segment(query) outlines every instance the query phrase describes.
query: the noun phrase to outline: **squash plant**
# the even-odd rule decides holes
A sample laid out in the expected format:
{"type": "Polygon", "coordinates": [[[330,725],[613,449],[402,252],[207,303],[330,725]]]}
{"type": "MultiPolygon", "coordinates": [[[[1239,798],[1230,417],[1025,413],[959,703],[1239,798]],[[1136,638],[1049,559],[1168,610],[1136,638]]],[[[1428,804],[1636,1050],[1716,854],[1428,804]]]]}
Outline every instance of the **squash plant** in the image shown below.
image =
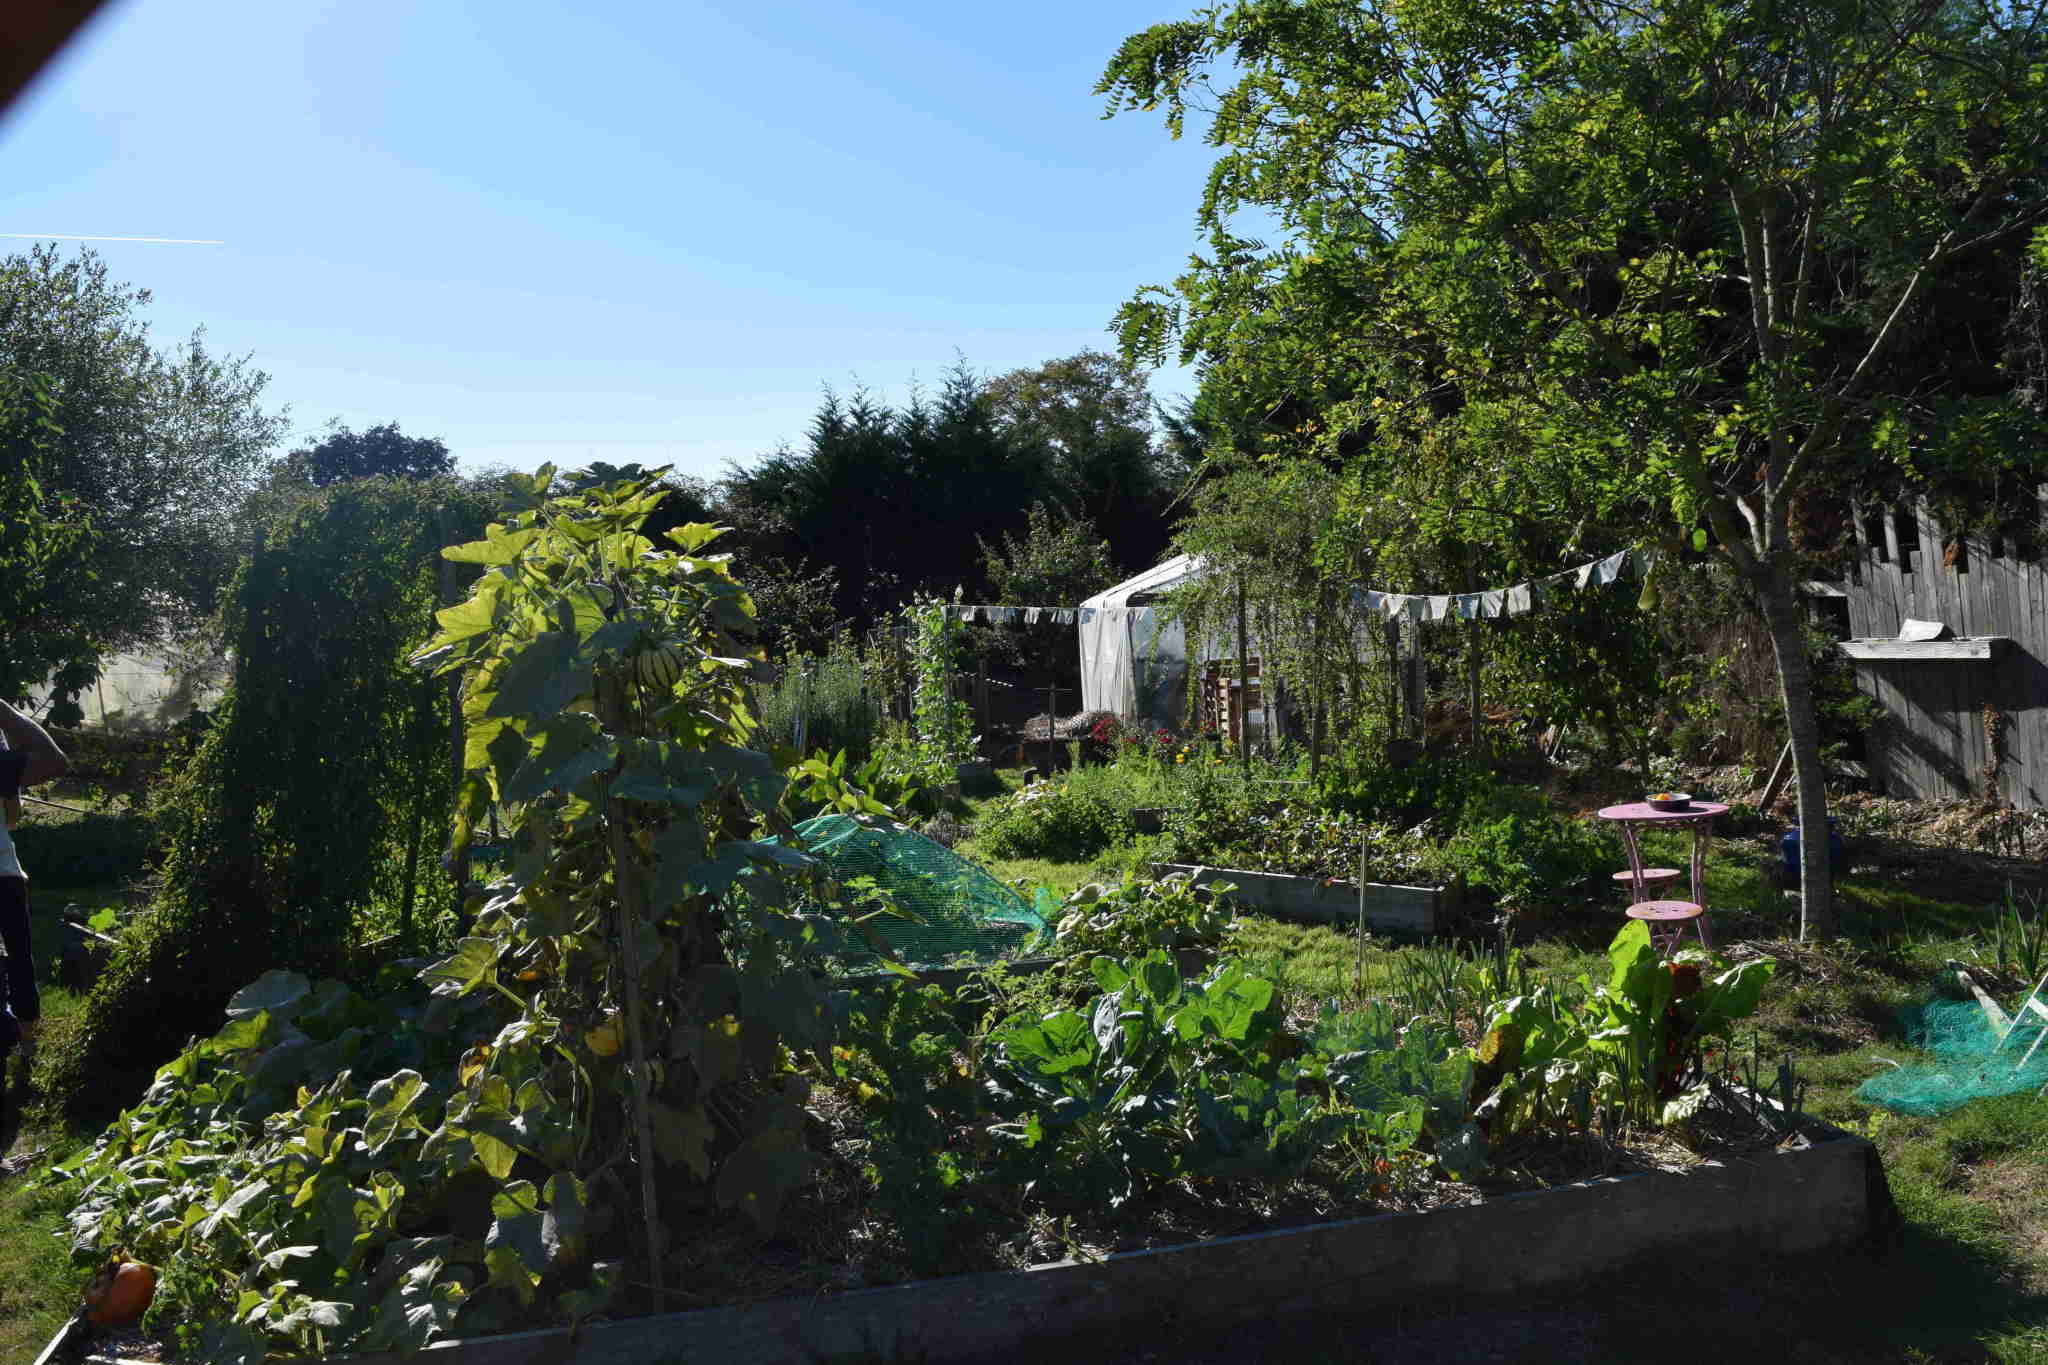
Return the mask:
{"type": "Polygon", "coordinates": [[[1002,1173],[1040,1200],[1079,1200],[1117,1207],[1179,1178],[1280,1182],[1329,1152],[1358,1151],[1375,1167],[1396,1161],[1432,1130],[1440,1133],[1464,1115],[1468,1069],[1449,1039],[1422,1027],[1401,1031],[1385,1013],[1345,1014],[1329,1009],[1307,1040],[1287,1032],[1272,984],[1234,960],[1219,964],[1202,982],[1185,982],[1164,949],[1133,958],[1092,957],[1088,965],[1102,992],[1085,1011],[1061,1010],[999,1029],[988,1042],[986,1092],[1002,1122],[992,1125],[1002,1173]]]}
{"type": "Polygon", "coordinates": [[[148,1097],[60,1175],[82,1183],[74,1224],[81,1256],[122,1243],[166,1269],[170,1301],[212,1324],[204,1349],[208,1360],[258,1359],[269,1346],[325,1352],[422,1345],[438,1336],[583,1315],[618,1304],[631,1283],[658,1309],[673,1288],[664,1254],[683,1228],[720,1209],[770,1230],[784,1199],[810,1176],[802,1129],[807,1084],[786,1065],[794,1051],[828,1058],[834,1018],[811,967],[811,930],[788,905],[840,902],[777,810],[786,777],[753,742],[751,604],[711,545],[716,527],[684,525],[661,550],[637,532],[662,490],[629,480],[550,499],[551,469],[511,480],[515,514],[445,556],[483,570],[468,600],[439,612],[440,633],[414,657],[420,667],[461,677],[467,748],[448,855],[456,858],[495,804],[511,851],[506,873],[471,905],[470,932],[394,997],[366,1006],[339,988],[274,974],[239,996],[228,1028],[163,1069],[148,1097]]]}

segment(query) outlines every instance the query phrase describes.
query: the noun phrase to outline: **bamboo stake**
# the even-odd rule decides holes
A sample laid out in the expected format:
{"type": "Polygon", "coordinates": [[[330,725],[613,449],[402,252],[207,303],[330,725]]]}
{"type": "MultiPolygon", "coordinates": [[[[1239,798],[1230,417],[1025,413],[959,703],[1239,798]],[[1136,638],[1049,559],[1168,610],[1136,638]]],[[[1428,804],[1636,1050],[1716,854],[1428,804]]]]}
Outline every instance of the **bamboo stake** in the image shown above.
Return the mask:
{"type": "MultiPolygon", "coordinates": [[[[449,690],[451,801],[459,809],[464,778],[466,742],[462,703],[462,670],[455,670],[450,675],[449,690]]],[[[469,855],[466,843],[449,869],[454,883],[454,907],[459,924],[462,920],[469,870],[469,855]]],[[[457,592],[454,563],[444,557],[438,564],[438,594],[442,607],[454,605],[457,592]]],[[[450,540],[446,507],[436,510],[437,537],[445,546],[450,540]]]]}
{"type": "Polygon", "coordinates": [[[1778,796],[1791,771],[1792,763],[1792,744],[1788,739],[1771,773],[1757,807],[1759,814],[1766,814],[1778,796]]]}
{"type": "MultiPolygon", "coordinates": [[[[661,1235],[654,1178],[654,1148],[650,1116],[649,1071],[641,1018],[641,989],[640,933],[647,916],[646,900],[628,844],[623,801],[610,795],[607,783],[605,805],[624,973],[626,1034],[631,1067],[631,1099],[649,1275],[657,1312],[662,1309],[668,1292],[663,1272],[661,1235]]],[[[607,676],[597,682],[607,723],[614,734],[624,734],[625,706],[624,681],[607,676]]]]}

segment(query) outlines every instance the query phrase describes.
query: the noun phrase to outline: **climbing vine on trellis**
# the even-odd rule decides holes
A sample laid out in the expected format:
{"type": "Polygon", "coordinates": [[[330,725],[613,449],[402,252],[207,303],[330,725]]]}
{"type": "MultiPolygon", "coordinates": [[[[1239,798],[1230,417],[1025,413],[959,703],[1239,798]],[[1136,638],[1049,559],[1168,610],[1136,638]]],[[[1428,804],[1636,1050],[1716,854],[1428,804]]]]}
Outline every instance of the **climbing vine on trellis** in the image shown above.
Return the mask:
{"type": "Polygon", "coordinates": [[[431,857],[418,857],[422,828],[446,828],[449,804],[447,689],[407,667],[404,658],[432,623],[443,535],[474,530],[487,517],[484,499],[450,482],[373,479],[345,483],[309,501],[269,534],[235,579],[225,617],[225,636],[235,662],[230,687],[192,761],[155,795],[168,846],[159,895],[149,914],[127,935],[87,1002],[83,1026],[51,1054],[45,1090],[84,1110],[105,1102],[105,1078],[157,1066],[189,1035],[212,1031],[230,994],[269,967],[341,975],[364,940],[394,931],[409,897],[421,916],[411,942],[392,942],[392,957],[432,944],[426,903],[452,910],[452,890],[431,857]]]}

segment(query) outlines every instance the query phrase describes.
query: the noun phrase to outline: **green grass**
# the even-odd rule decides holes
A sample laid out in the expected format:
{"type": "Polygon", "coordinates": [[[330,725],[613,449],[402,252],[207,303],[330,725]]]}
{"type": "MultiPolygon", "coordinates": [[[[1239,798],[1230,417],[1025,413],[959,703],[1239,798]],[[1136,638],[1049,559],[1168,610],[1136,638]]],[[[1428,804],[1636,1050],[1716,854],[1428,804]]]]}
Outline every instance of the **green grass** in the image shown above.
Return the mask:
{"type": "MultiPolygon", "coordinates": [[[[122,900],[127,880],[140,872],[147,836],[137,816],[101,812],[79,816],[37,807],[17,834],[23,862],[31,875],[31,935],[39,970],[44,1038],[64,1032],[84,998],[56,984],[59,930],[64,908],[73,902],[93,910],[122,900]]],[[[34,1168],[0,1182],[0,1360],[33,1360],[75,1309],[87,1275],[70,1265],[64,1218],[65,1196],[37,1185],[34,1168]]],[[[7,1154],[16,1157],[40,1151],[45,1162],[70,1152],[85,1136],[49,1126],[31,1110],[28,1123],[13,1139],[7,1154]]],[[[17,1054],[8,1068],[15,1098],[28,1098],[24,1064],[17,1054]]]]}
{"type": "Polygon", "coordinates": [[[33,1186],[27,1177],[16,1177],[0,1186],[0,1360],[33,1361],[75,1308],[86,1277],[71,1268],[64,1233],[63,1195],[33,1186]]]}

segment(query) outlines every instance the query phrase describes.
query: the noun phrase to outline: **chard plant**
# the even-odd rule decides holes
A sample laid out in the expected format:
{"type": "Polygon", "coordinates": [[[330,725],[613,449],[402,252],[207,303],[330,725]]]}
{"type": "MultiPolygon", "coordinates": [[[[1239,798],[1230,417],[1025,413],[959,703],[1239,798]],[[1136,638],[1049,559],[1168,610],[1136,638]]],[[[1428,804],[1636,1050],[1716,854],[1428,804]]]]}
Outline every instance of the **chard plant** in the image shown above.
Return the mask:
{"type": "Polygon", "coordinates": [[[1610,979],[1602,986],[1580,978],[1581,998],[1567,1002],[1544,986],[1491,1007],[1491,1023],[1475,1050],[1474,1115],[1495,1143],[1519,1130],[1543,1127],[1612,1133],[1629,1124],[1671,1124],[1689,1118],[1709,1092],[1700,1056],[1706,1040],[1729,1038],[1736,1023],[1754,1013],[1776,964],[1766,957],[1735,965],[1693,948],[1666,959],[1653,947],[1646,925],[1632,920],[1609,945],[1610,979]]]}

